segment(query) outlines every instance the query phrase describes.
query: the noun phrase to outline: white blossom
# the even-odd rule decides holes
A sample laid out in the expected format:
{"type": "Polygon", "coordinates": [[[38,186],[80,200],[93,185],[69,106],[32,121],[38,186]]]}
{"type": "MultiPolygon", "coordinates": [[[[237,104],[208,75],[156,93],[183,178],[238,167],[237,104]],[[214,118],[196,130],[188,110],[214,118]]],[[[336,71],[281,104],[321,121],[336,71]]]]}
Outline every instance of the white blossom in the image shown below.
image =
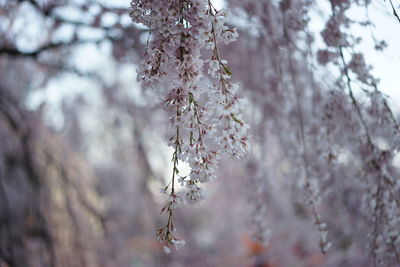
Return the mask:
{"type": "MultiPolygon", "coordinates": [[[[246,153],[247,141],[246,131],[249,126],[242,120],[240,102],[236,94],[237,86],[229,81],[232,74],[228,66],[228,62],[220,57],[217,46],[221,43],[227,44],[237,39],[238,31],[227,26],[225,10],[217,11],[209,2],[200,0],[184,1],[177,0],[169,1],[159,1],[142,0],[131,2],[132,10],[130,14],[133,21],[140,23],[151,29],[151,37],[146,49],[146,55],[139,68],[138,79],[143,85],[158,91],[163,98],[165,110],[170,117],[171,125],[171,133],[168,139],[168,145],[174,149],[173,160],[173,172],[172,176],[169,203],[163,208],[169,215],[168,224],[157,232],[160,242],[167,244],[173,243],[179,247],[183,243],[176,241],[172,234],[173,224],[173,209],[185,203],[195,204],[206,198],[205,194],[197,184],[211,181],[216,178],[215,171],[221,152],[229,154],[234,157],[241,157],[246,153]],[[183,177],[179,175],[179,161],[187,162],[191,169],[190,175],[183,177]],[[212,59],[202,59],[203,49],[212,49],[212,59]],[[176,192],[175,180],[185,187],[186,193],[176,192]],[[208,61],[208,67],[204,64],[208,61]]],[[[169,186],[161,192],[165,193],[169,186]]]]}

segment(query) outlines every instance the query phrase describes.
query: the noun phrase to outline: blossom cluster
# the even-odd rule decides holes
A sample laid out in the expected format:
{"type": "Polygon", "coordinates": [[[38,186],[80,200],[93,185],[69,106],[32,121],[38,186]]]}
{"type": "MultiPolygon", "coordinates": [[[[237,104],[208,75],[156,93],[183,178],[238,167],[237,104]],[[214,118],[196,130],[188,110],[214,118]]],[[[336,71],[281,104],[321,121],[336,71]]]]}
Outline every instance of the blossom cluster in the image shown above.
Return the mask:
{"type": "MultiPolygon", "coordinates": [[[[341,245],[351,239],[352,245],[345,253],[351,251],[353,259],[367,257],[368,253],[358,252],[365,250],[365,242],[370,243],[369,263],[384,262],[388,267],[400,264],[400,236],[398,231],[400,214],[398,167],[395,163],[399,148],[400,127],[387,102],[387,97],[378,90],[379,81],[372,73],[372,69],[362,52],[361,38],[353,28],[361,26],[369,27],[373,22],[363,24],[350,16],[349,8],[368,9],[370,1],[330,0],[331,6],[325,25],[320,33],[324,44],[322,48],[316,42],[308,22],[312,20],[312,14],[305,14],[302,27],[292,21],[291,15],[310,5],[318,9],[320,5],[312,1],[303,0],[297,1],[285,0],[275,4],[270,1],[236,2],[249,16],[248,22],[252,29],[259,29],[259,34],[249,35],[249,39],[254,38],[255,45],[249,48],[248,43],[243,43],[243,49],[247,49],[249,55],[255,55],[247,63],[253,73],[245,72],[249,77],[247,86],[252,87],[255,125],[260,129],[253,151],[255,158],[250,169],[264,170],[259,172],[246,171],[252,179],[249,195],[255,211],[252,215],[254,227],[259,241],[263,239],[264,229],[270,228],[273,239],[283,227],[285,212],[282,204],[293,196],[296,208],[302,204],[299,214],[311,218],[319,235],[320,252],[335,251],[326,257],[334,258],[341,245]],[[316,69],[326,76],[314,75],[316,69]],[[277,148],[276,156],[270,151],[277,148]],[[269,114],[267,118],[256,115],[269,114]],[[278,206],[279,211],[274,211],[274,206],[278,206]],[[274,198],[274,191],[280,194],[274,198]],[[269,151],[268,155],[264,155],[263,151],[269,151]],[[365,233],[370,233],[368,241],[365,233]],[[304,200],[299,204],[298,199],[304,200]]],[[[385,47],[385,42],[379,42],[373,37],[378,50],[385,47]]],[[[303,248],[305,235],[299,229],[303,248]]],[[[315,250],[315,239],[312,244],[315,250]]]]}
{"type": "Polygon", "coordinates": [[[131,2],[132,10],[130,14],[134,22],[141,23],[150,29],[151,33],[147,46],[144,61],[139,65],[138,79],[144,87],[150,87],[158,92],[171,121],[171,130],[168,138],[169,144],[174,150],[172,158],[173,166],[171,182],[162,191],[169,194],[170,201],[162,210],[167,212],[169,217],[167,225],[158,231],[158,239],[164,244],[166,253],[171,246],[177,248],[184,244],[174,237],[173,214],[173,208],[185,203],[194,204],[205,198],[205,194],[200,187],[200,183],[204,183],[216,179],[215,170],[222,151],[235,157],[240,157],[244,155],[247,145],[246,131],[248,127],[241,118],[241,100],[237,95],[238,85],[230,80],[232,74],[225,60],[221,58],[218,49],[219,43],[227,44],[237,39],[238,35],[237,30],[226,26],[226,13],[222,10],[216,10],[210,1],[190,0],[157,1],[143,0],[131,2]],[[179,162],[187,162],[192,170],[186,175],[182,175],[179,170],[179,162]],[[207,59],[202,58],[202,52],[206,49],[211,51],[211,57],[207,59]],[[179,192],[176,187],[176,182],[180,183],[185,190],[179,192]]]}
{"type": "MultiPolygon", "coordinates": [[[[331,0],[332,14],[321,34],[328,48],[331,52],[327,53],[323,50],[319,52],[320,63],[325,64],[332,62],[337,66],[342,74],[338,81],[342,89],[346,89],[348,93],[348,107],[346,113],[346,121],[353,121],[349,126],[349,132],[353,137],[345,137],[340,133],[342,139],[348,139],[346,144],[353,156],[360,158],[357,175],[364,187],[363,202],[363,211],[371,221],[372,229],[369,235],[371,253],[374,266],[383,259],[397,258],[397,263],[400,262],[398,251],[400,236],[398,232],[393,230],[399,227],[400,204],[397,194],[400,185],[393,176],[394,170],[392,163],[394,155],[398,153],[397,141],[400,135],[399,126],[383,95],[378,88],[379,80],[371,74],[372,67],[366,64],[363,53],[354,52],[356,45],[361,42],[361,37],[346,33],[344,29],[351,27],[355,22],[347,17],[346,11],[351,7],[350,1],[341,1],[331,0]],[[369,105],[365,105],[356,99],[354,91],[360,84],[369,101],[369,105]],[[358,136],[358,141],[354,143],[354,136],[358,136]],[[344,48],[351,47],[350,51],[344,48]],[[348,56],[351,60],[346,60],[348,56]]],[[[376,42],[376,50],[382,50],[385,45],[384,42],[376,42]]],[[[359,4],[368,6],[371,2],[367,1],[359,4]]],[[[369,23],[360,23],[360,24],[368,27],[369,23]]],[[[336,109],[340,105],[336,104],[336,109]]]]}

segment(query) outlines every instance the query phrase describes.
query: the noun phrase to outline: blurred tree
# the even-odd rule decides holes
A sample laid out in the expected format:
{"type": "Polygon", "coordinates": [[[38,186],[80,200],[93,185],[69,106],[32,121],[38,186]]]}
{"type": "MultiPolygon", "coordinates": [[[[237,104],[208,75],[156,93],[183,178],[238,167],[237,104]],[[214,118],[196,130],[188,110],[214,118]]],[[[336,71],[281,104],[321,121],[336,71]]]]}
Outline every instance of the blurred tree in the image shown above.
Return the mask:
{"type": "MultiPolygon", "coordinates": [[[[382,11],[396,24],[398,19],[396,1],[340,0],[225,1],[231,16],[215,7],[217,2],[174,0],[133,0],[130,9],[125,1],[0,0],[0,198],[0,266],[329,266],[396,266],[400,264],[399,121],[394,101],[380,91],[384,85],[367,62],[373,48],[383,54],[389,44],[378,38],[373,13],[382,11]],[[158,209],[165,200],[157,192],[170,181],[171,172],[176,173],[176,190],[190,202],[197,200],[197,186],[215,175],[206,169],[196,168],[196,153],[175,160],[178,165],[168,164],[172,154],[165,144],[171,134],[171,121],[175,131],[178,122],[184,141],[193,144],[192,128],[212,132],[203,139],[243,134],[238,140],[250,140],[250,150],[242,160],[236,161],[222,157],[214,172],[220,179],[212,185],[205,185],[211,192],[209,199],[196,207],[173,208],[178,232],[188,242],[182,253],[162,254],[162,246],[172,240],[163,238],[163,245],[158,244],[154,231],[164,225],[158,209]],[[221,104],[225,102],[216,97],[221,80],[231,90],[230,78],[239,85],[237,94],[224,94],[233,104],[240,98],[247,102],[241,109],[243,117],[227,108],[226,117],[215,116],[220,110],[208,113],[207,97],[195,91],[200,91],[221,104]],[[176,77],[187,93],[177,92],[170,82],[176,77]],[[235,27],[241,37],[226,47],[218,44],[218,38],[228,43],[237,37],[235,27]],[[192,124],[190,118],[209,122],[208,127],[192,124]],[[180,121],[174,115],[178,110],[189,115],[180,121]],[[135,80],[135,70],[139,70],[143,91],[135,80]],[[151,83],[151,78],[168,77],[160,83],[151,83]],[[132,18],[145,24],[132,23],[128,14],[133,11],[132,18]],[[250,124],[249,135],[245,134],[245,121],[250,124]],[[178,177],[188,187],[188,191],[178,183],[178,177]],[[188,79],[178,75],[183,69],[188,79]],[[169,37],[176,41],[165,45],[169,37]]],[[[228,151],[238,154],[240,149],[228,142],[215,152],[228,151]]]]}

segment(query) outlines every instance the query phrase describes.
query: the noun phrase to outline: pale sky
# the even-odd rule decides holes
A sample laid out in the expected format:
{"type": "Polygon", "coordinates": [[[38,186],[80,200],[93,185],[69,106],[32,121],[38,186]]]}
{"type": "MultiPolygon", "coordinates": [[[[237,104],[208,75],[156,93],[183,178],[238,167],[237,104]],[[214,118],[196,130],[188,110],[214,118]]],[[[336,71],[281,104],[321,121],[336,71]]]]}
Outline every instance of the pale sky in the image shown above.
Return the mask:
{"type": "MultiPolygon", "coordinates": [[[[373,43],[370,36],[370,31],[362,27],[358,27],[356,31],[363,36],[365,41],[360,44],[359,49],[365,52],[367,63],[373,65],[373,74],[381,80],[379,88],[381,91],[390,96],[390,102],[392,107],[395,111],[400,112],[400,84],[397,77],[400,76],[400,48],[400,23],[391,15],[390,6],[384,2],[376,2],[370,10],[369,15],[372,20],[375,24],[374,32],[377,39],[385,39],[390,46],[382,52],[376,52],[373,48],[373,43]]],[[[106,44],[98,46],[89,44],[80,47],[74,54],[71,61],[78,65],[79,69],[83,71],[97,71],[111,84],[117,79],[121,78],[123,83],[131,87],[125,89],[131,91],[137,91],[138,87],[135,80],[136,76],[135,71],[131,68],[124,73],[124,76],[118,75],[115,65],[110,57],[110,47],[106,44]],[[131,77],[127,74],[132,72],[131,77]],[[79,60],[84,57],[86,60],[79,60]]],[[[81,78],[70,75],[63,75],[52,80],[43,91],[37,91],[33,94],[28,103],[31,108],[38,106],[41,102],[46,101],[57,107],[64,98],[72,97],[79,92],[84,92],[84,94],[90,94],[90,98],[96,99],[96,85],[88,82],[81,78]]],[[[315,14],[311,16],[314,23],[310,23],[311,31],[319,32],[323,29],[324,24],[319,15],[315,14]]],[[[125,0],[101,0],[103,4],[122,7],[126,6],[129,1],[125,0]]],[[[58,35],[60,40],[67,38],[72,35],[72,30],[65,26],[58,35]]],[[[98,33],[86,29],[79,33],[87,38],[97,38],[98,33]]],[[[350,10],[349,14],[353,17],[360,17],[364,14],[364,10],[358,9],[356,10],[350,10]]],[[[103,23],[112,23],[119,17],[110,15],[103,23]]],[[[220,8],[224,6],[223,0],[214,0],[214,5],[220,8]]],[[[121,20],[127,23],[131,23],[127,14],[121,20]]],[[[322,13],[329,12],[329,7],[322,4],[323,9],[322,13]]],[[[323,43],[317,38],[316,44],[323,43]]],[[[133,93],[136,98],[140,96],[137,94],[133,93]]],[[[35,26],[31,23],[33,30],[34,32],[35,26]]],[[[327,1],[321,1],[321,3],[327,3],[327,1]]],[[[56,111],[51,115],[57,115],[56,111]]],[[[60,121],[59,117],[54,121],[60,121]]],[[[321,35],[315,34],[318,38],[321,35]]],[[[324,17],[326,20],[326,13],[324,17]]]]}

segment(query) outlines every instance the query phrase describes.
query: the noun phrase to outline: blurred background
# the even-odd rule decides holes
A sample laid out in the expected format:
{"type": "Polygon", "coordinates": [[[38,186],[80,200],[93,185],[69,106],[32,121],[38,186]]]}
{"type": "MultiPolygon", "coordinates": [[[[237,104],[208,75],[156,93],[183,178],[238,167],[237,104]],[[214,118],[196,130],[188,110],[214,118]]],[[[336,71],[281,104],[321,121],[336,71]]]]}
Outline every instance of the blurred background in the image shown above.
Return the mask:
{"type": "MultiPolygon", "coordinates": [[[[282,18],[267,8],[262,9],[251,1],[214,1],[216,6],[231,8],[232,25],[238,28],[241,35],[239,41],[221,50],[232,66],[234,79],[241,84],[241,95],[247,102],[245,112],[252,129],[252,147],[247,158],[240,161],[224,158],[218,172],[219,179],[206,187],[210,196],[201,205],[177,209],[177,236],[186,240],[186,246],[176,253],[165,255],[156,239],[155,231],[165,223],[160,211],[165,199],[159,192],[170,173],[171,152],[164,141],[169,125],[157,97],[136,82],[136,68],[144,52],[149,30],[129,20],[129,0],[0,0],[0,267],[7,266],[194,266],[368,266],[364,240],[359,242],[348,236],[349,231],[362,238],[367,225],[350,226],[358,203],[349,191],[346,200],[347,213],[337,220],[334,206],[325,209],[325,215],[336,236],[331,254],[323,255],[318,248],[318,235],[295,186],[284,179],[293,165],[284,159],[277,132],[286,133],[286,127],[271,133],[269,120],[286,120],[286,115],[275,108],[285,106],[285,93],[278,92],[273,74],[280,73],[286,83],[292,83],[284,70],[273,67],[278,62],[274,55],[291,54],[273,35],[273,28],[266,34],[256,26],[260,24],[277,25],[282,18]],[[347,226],[343,232],[334,222],[347,226]],[[255,239],[254,232],[262,235],[255,239]]],[[[369,16],[375,23],[374,32],[390,44],[386,51],[378,53],[367,40],[362,45],[369,61],[374,63],[374,74],[381,79],[382,91],[389,96],[390,105],[396,113],[400,110],[400,92],[398,82],[398,71],[400,66],[398,25],[384,2],[379,1],[369,16]]],[[[318,66],[308,57],[322,45],[319,35],[326,20],[327,6],[322,4],[313,10],[308,34],[316,39],[309,51],[292,57],[297,71],[290,70],[300,77],[313,75],[323,81],[321,89],[333,85],[335,70],[318,66]]],[[[362,27],[360,34],[369,37],[370,31],[362,27]]],[[[298,45],[307,49],[307,42],[298,41],[298,45]]],[[[299,31],[293,28],[293,41],[299,31]]],[[[358,15],[358,9],[351,14],[358,15]]]]}

